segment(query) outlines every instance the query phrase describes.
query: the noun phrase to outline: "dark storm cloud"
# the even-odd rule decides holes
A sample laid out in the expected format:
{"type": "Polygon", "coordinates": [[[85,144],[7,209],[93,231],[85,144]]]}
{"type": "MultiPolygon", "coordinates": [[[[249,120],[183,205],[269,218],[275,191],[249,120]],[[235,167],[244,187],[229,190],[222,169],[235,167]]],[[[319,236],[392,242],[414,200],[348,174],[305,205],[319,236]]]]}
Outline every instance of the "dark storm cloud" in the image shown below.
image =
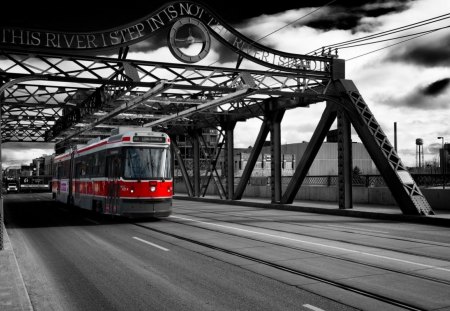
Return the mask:
{"type": "MultiPolygon", "coordinates": [[[[119,6],[113,5],[109,2],[97,1],[94,6],[92,1],[79,0],[68,6],[59,5],[42,1],[30,1],[25,4],[19,1],[2,1],[2,12],[8,14],[2,14],[0,24],[6,26],[13,26],[66,31],[91,31],[107,29],[132,22],[153,12],[169,2],[169,0],[152,0],[148,1],[128,0],[119,6]]],[[[275,2],[267,1],[261,1],[244,6],[242,0],[214,1],[203,0],[198,2],[203,3],[214,11],[229,23],[238,23],[249,18],[266,14],[274,14],[297,8],[317,8],[327,4],[330,0],[304,0],[300,1],[280,0],[275,2]]],[[[328,14],[331,16],[335,15],[346,20],[336,21],[340,27],[347,27],[355,24],[354,19],[358,20],[364,16],[375,16],[403,10],[411,0],[354,0],[346,1],[338,0],[328,6],[333,8],[333,14],[328,14]],[[347,12],[349,14],[341,14],[347,12]]],[[[328,19],[322,19],[326,23],[328,19]]]]}
{"type": "Polygon", "coordinates": [[[403,45],[392,52],[387,59],[390,61],[407,63],[429,67],[446,66],[450,66],[450,34],[448,33],[437,39],[434,36],[432,40],[421,40],[416,42],[412,42],[409,44],[403,45]]]}
{"type": "Polygon", "coordinates": [[[425,95],[432,96],[436,96],[440,94],[445,91],[445,90],[448,86],[450,82],[450,78],[446,78],[434,82],[429,85],[423,89],[423,94],[425,95]]]}
{"type": "Polygon", "coordinates": [[[316,14],[317,18],[312,19],[305,24],[307,26],[325,31],[334,29],[349,30],[353,30],[357,28],[360,31],[368,28],[368,30],[374,27],[364,27],[361,23],[361,19],[365,17],[377,17],[382,15],[404,11],[408,8],[411,1],[406,0],[404,1],[370,1],[368,4],[368,1],[353,2],[353,1],[341,3],[338,1],[328,8],[326,14],[316,14]]]}
{"type": "Polygon", "coordinates": [[[449,91],[450,78],[446,78],[435,81],[424,87],[417,87],[413,89],[410,93],[400,98],[388,98],[381,101],[385,104],[394,107],[407,107],[415,109],[428,110],[444,109],[449,107],[450,103],[449,104],[448,97],[449,91]]]}

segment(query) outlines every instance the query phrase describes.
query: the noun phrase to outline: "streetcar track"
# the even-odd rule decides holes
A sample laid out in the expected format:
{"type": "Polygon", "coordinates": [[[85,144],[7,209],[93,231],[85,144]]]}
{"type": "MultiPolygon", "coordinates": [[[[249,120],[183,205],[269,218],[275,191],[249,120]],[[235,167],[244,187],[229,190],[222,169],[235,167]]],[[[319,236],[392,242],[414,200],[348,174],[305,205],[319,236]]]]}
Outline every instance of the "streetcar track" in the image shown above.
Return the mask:
{"type": "MultiPolygon", "coordinates": [[[[176,234],[149,227],[139,223],[130,222],[127,219],[126,223],[154,232],[198,245],[217,251],[225,253],[274,268],[289,273],[297,275],[326,284],[340,288],[344,290],[390,304],[394,306],[403,308],[409,310],[424,310],[407,302],[403,302],[393,298],[380,294],[373,293],[367,290],[359,289],[350,285],[318,276],[305,272],[290,268],[265,260],[257,258],[203,242],[197,241],[193,239],[176,234]]],[[[239,235],[201,227],[182,222],[174,221],[170,219],[161,219],[161,220],[210,231],[237,237],[245,239],[263,242],[270,245],[274,245],[292,249],[295,250],[299,250],[332,258],[344,261],[351,262],[401,274],[414,277],[442,283],[446,285],[450,284],[445,281],[438,280],[426,277],[379,267],[375,265],[362,263],[358,262],[354,260],[321,253],[309,250],[304,250],[300,248],[289,246],[248,237],[244,237],[239,235]]],[[[303,290],[311,292],[311,290],[302,288],[303,290]]],[[[263,229],[274,230],[262,227],[263,229]]],[[[117,218],[113,223],[117,222],[117,218]]]]}
{"type": "MultiPolygon", "coordinates": [[[[298,224],[289,220],[281,221],[270,219],[260,219],[248,216],[244,216],[227,213],[227,214],[218,212],[206,211],[201,211],[204,213],[219,214],[217,215],[239,217],[262,222],[268,220],[275,223],[288,224],[298,227],[316,228],[339,232],[356,233],[353,231],[338,230],[334,228],[321,227],[304,224],[298,224]]],[[[442,243],[442,244],[420,240],[420,241],[403,238],[389,237],[363,232],[359,232],[356,234],[388,240],[417,243],[424,247],[429,246],[437,246],[445,248],[450,248],[450,245],[442,243]]],[[[324,239],[324,237],[307,233],[299,233],[277,229],[274,229],[247,223],[243,224],[241,222],[241,225],[263,229],[276,231],[284,233],[293,233],[315,238],[319,238],[324,239]]],[[[407,255],[422,256],[423,255],[409,251],[390,248],[378,244],[377,248],[389,251],[393,251],[407,255]]],[[[326,239],[358,246],[373,247],[373,245],[339,239],[330,237],[326,239]]],[[[198,216],[201,212],[197,213],[190,213],[186,216],[193,215],[206,219],[225,222],[234,223],[234,222],[211,218],[203,216],[198,216]]],[[[450,259],[433,255],[427,255],[427,258],[447,261],[450,259]]]]}
{"type": "MultiPolygon", "coordinates": [[[[426,310],[416,306],[385,296],[377,294],[338,282],[321,277],[305,272],[290,268],[274,263],[247,255],[199,241],[172,233],[153,228],[137,223],[129,223],[141,228],[155,232],[164,235],[172,237],[198,245],[221,252],[271,267],[282,271],[297,275],[316,281],[330,285],[348,291],[386,303],[409,310],[426,310]]],[[[308,289],[302,288],[304,290],[309,291],[308,289]]],[[[214,231],[221,232],[216,230],[210,230],[214,231]]]]}
{"type": "Polygon", "coordinates": [[[242,236],[238,234],[235,234],[218,230],[197,226],[183,222],[172,220],[167,219],[166,221],[168,221],[196,228],[198,228],[214,232],[232,236],[254,241],[259,242],[263,242],[272,245],[305,252],[330,258],[346,262],[350,262],[368,267],[379,269],[407,276],[413,277],[430,281],[438,283],[445,285],[450,285],[450,281],[442,280],[430,277],[409,272],[402,271],[390,268],[383,267],[373,264],[358,261],[354,259],[329,254],[304,248],[291,246],[280,243],[272,242],[261,239],[254,238],[242,236]]]}
{"type": "MultiPolygon", "coordinates": [[[[428,241],[415,239],[386,236],[385,234],[381,233],[383,235],[377,235],[371,232],[363,232],[366,231],[370,231],[370,230],[355,228],[345,228],[343,227],[339,228],[336,226],[330,225],[330,227],[324,226],[303,224],[299,224],[295,222],[287,220],[279,221],[279,220],[267,218],[262,220],[258,218],[244,215],[238,215],[227,212],[220,212],[207,210],[195,210],[197,212],[191,214],[211,213],[226,216],[231,215],[229,216],[240,217],[255,220],[263,221],[264,220],[268,220],[272,222],[281,223],[288,223],[292,225],[300,227],[301,226],[312,228],[317,228],[324,229],[332,231],[344,232],[355,233],[354,230],[364,231],[357,234],[363,234],[367,236],[374,237],[383,238],[392,240],[410,242],[421,243],[426,245],[435,246],[450,247],[450,244],[446,243],[428,241]]],[[[182,208],[190,212],[194,210],[184,207],[182,208]]],[[[247,211],[253,211],[251,210],[244,210],[247,211]]]]}

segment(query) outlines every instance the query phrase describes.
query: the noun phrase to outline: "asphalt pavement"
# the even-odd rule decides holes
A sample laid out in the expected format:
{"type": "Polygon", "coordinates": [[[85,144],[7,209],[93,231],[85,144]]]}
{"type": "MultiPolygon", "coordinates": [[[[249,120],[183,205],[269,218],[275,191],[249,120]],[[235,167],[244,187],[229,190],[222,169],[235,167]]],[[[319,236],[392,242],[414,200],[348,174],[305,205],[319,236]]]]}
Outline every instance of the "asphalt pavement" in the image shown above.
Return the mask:
{"type": "Polygon", "coordinates": [[[133,221],[118,218],[104,217],[85,211],[69,209],[52,201],[49,194],[9,195],[5,201],[6,227],[9,238],[7,249],[0,252],[1,275],[0,282],[0,310],[268,310],[435,310],[450,308],[450,300],[447,296],[450,289],[450,235],[446,229],[429,224],[333,215],[303,211],[285,210],[228,204],[212,204],[207,201],[174,200],[174,215],[168,219],[133,221]]]}
{"type": "MultiPolygon", "coordinates": [[[[10,196],[5,202],[6,225],[27,291],[21,293],[21,298],[28,296],[34,310],[308,310],[309,305],[326,310],[353,310],[353,308],[254,272],[216,258],[214,254],[206,255],[210,249],[143,228],[166,227],[165,220],[147,220],[136,225],[122,219],[98,217],[94,214],[71,210],[50,201],[43,194],[10,196]]],[[[229,245],[236,245],[237,241],[228,240],[229,245]]],[[[172,222],[175,231],[181,226],[172,222]]],[[[256,247],[250,243],[247,247],[256,247]]]]}

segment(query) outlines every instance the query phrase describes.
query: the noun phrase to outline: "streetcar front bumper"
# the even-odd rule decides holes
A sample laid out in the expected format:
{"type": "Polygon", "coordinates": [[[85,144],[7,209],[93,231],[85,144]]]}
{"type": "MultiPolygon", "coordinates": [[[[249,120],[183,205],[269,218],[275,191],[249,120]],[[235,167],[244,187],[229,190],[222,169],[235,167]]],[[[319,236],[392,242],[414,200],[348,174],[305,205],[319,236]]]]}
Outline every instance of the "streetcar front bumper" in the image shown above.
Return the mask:
{"type": "Polygon", "coordinates": [[[133,218],[158,217],[168,217],[172,212],[172,198],[165,198],[163,199],[120,199],[120,203],[121,209],[120,214],[126,217],[133,218]]]}

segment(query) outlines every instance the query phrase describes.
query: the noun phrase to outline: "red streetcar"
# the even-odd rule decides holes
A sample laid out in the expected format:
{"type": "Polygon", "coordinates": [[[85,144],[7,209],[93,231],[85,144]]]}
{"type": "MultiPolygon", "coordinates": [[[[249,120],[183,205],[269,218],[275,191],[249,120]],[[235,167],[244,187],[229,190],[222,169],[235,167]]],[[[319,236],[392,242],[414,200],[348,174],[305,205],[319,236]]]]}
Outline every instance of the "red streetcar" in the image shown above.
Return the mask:
{"type": "Polygon", "coordinates": [[[66,153],[56,156],[54,160],[54,169],[55,175],[52,181],[52,197],[61,202],[101,213],[131,217],[168,217],[172,211],[173,182],[171,167],[170,139],[167,134],[155,132],[142,128],[112,136],[106,139],[95,142],[66,153]]]}

